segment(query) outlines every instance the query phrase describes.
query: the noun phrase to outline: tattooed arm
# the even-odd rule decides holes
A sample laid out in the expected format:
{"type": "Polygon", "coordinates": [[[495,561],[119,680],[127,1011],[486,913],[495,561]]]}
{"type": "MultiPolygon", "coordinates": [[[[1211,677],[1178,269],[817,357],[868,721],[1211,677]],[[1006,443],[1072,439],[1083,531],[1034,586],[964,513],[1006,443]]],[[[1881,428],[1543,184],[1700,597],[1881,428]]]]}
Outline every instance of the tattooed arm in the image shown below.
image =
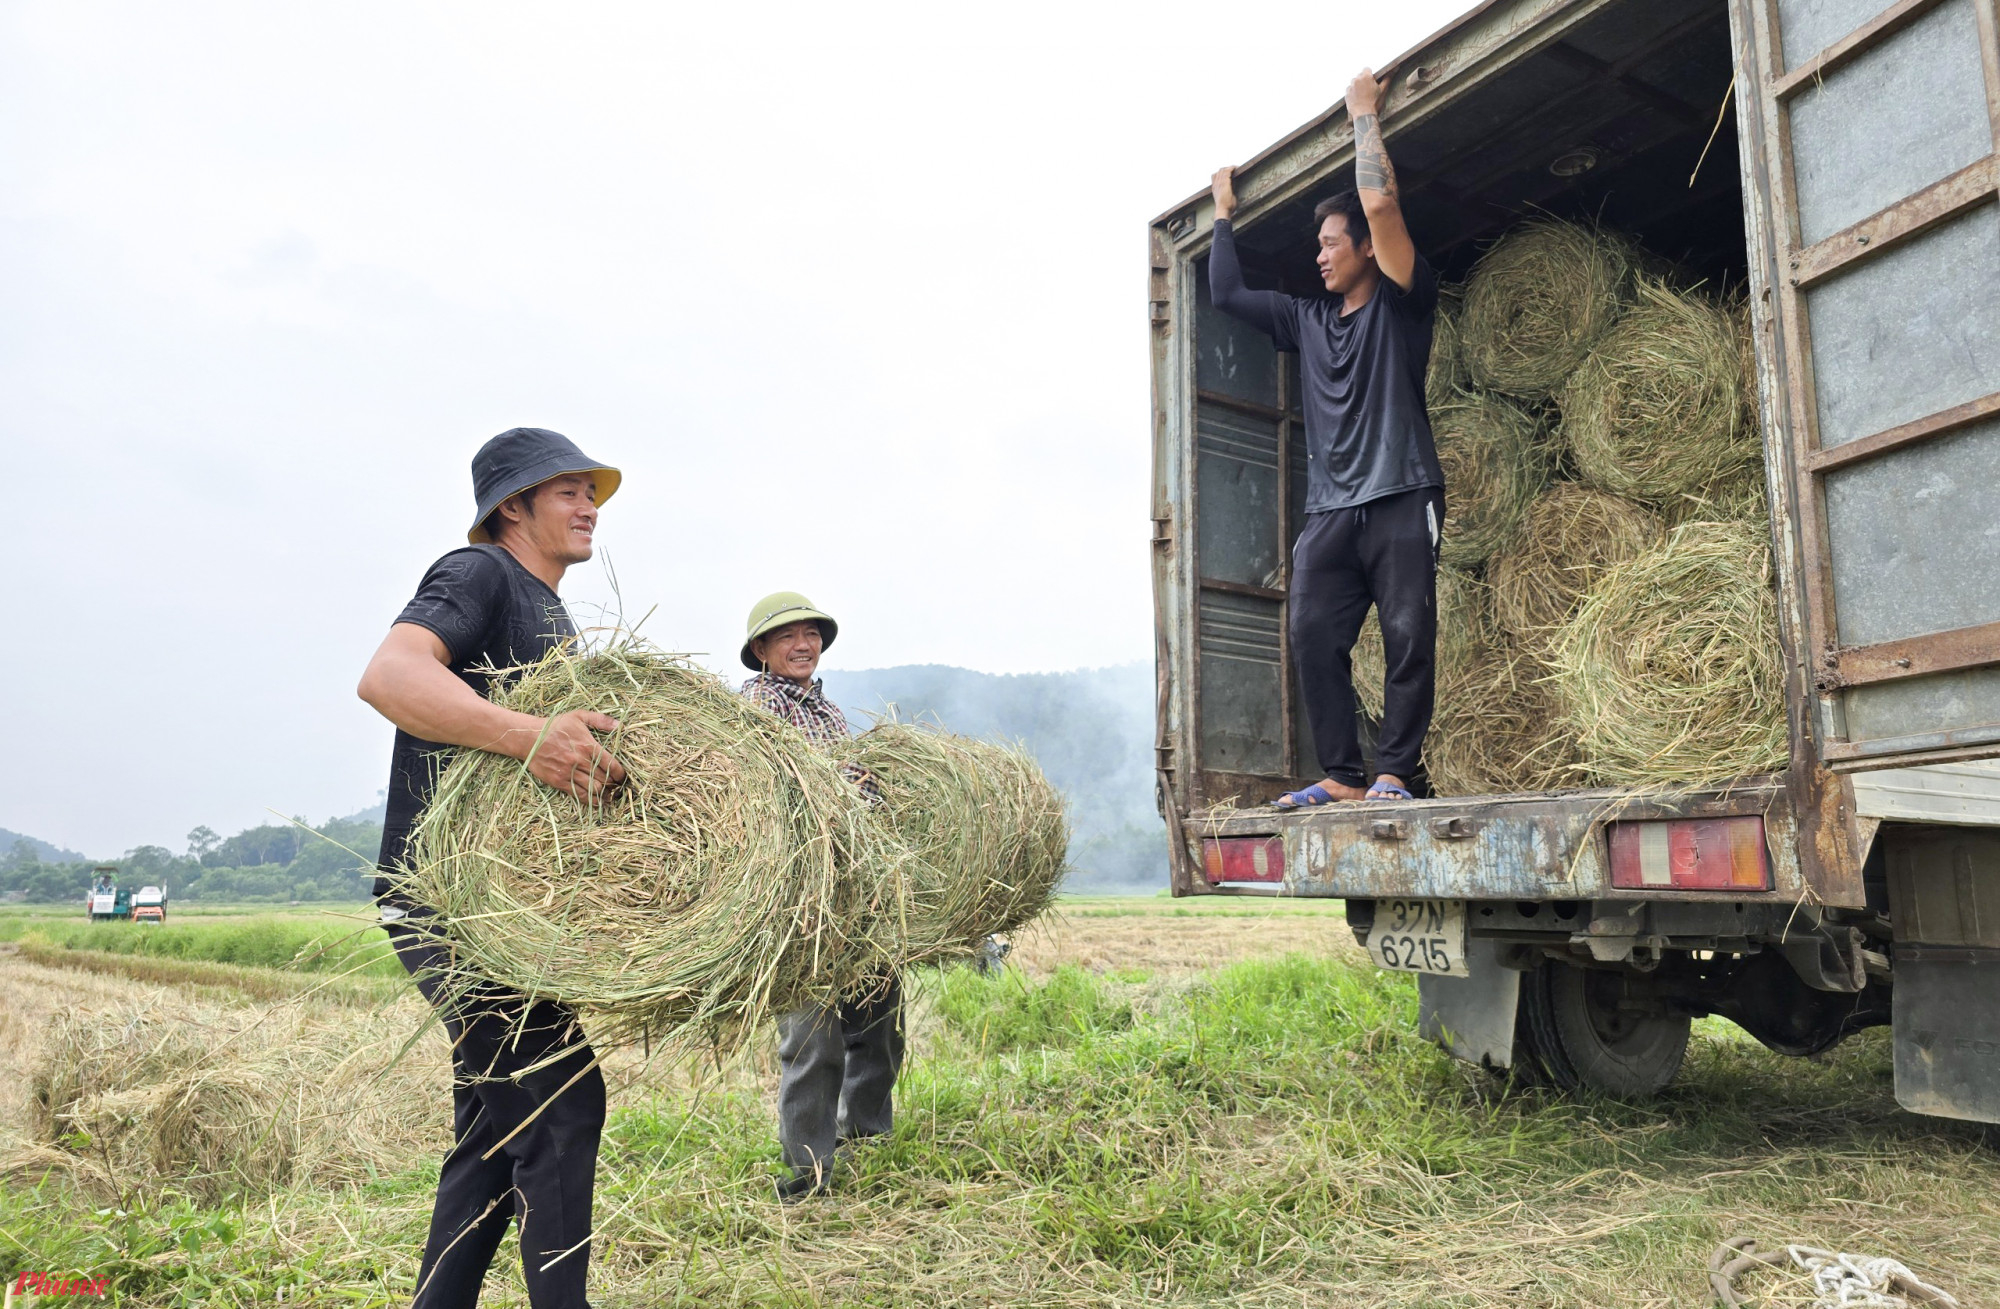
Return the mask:
{"type": "Polygon", "coordinates": [[[1383,88],[1371,69],[1362,69],[1348,89],[1346,103],[1355,134],[1356,152],[1356,189],[1369,224],[1374,255],[1382,273],[1406,291],[1412,287],[1415,273],[1416,253],[1402,214],[1395,171],[1385,147],[1379,124],[1379,110],[1383,88]]]}

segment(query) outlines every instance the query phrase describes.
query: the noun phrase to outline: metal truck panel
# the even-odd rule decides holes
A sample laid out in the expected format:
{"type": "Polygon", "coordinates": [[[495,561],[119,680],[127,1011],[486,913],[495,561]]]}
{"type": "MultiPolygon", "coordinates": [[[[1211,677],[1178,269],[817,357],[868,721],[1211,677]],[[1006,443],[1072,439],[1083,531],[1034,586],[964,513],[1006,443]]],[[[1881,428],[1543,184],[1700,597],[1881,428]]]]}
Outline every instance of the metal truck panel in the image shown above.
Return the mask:
{"type": "Polygon", "coordinates": [[[2000,615],[2000,515],[1989,489],[2000,483],[2000,446],[1990,421],[2000,413],[2000,24],[1993,0],[1904,0],[1892,5],[1744,3],[1747,68],[1770,195],[1779,338],[1772,343],[1785,377],[1774,429],[1789,444],[1787,501],[1794,502],[1807,642],[1820,709],[1820,754],[1832,767],[1850,770],[1993,754],[2000,745],[2000,615]]]}
{"type": "Polygon", "coordinates": [[[1797,178],[1800,235],[1807,244],[1815,243],[1986,156],[1994,147],[1985,112],[1985,90],[1973,0],[1953,0],[1922,16],[1897,36],[1863,53],[1846,68],[1803,91],[1792,105],[1790,123],[1797,178]]]}
{"type": "Polygon", "coordinates": [[[1852,781],[1856,812],[1864,818],[1950,824],[2000,825],[2000,761],[1986,760],[1903,769],[1887,769],[1855,774],[1852,781]]]}
{"type": "Polygon", "coordinates": [[[1932,230],[1922,241],[1892,250],[1834,280],[1816,284],[1801,297],[1813,325],[1811,360],[1820,446],[1843,446],[1945,409],[1976,400],[2000,388],[2000,299],[1995,299],[1994,270],[2000,268],[2000,211],[1990,202],[1932,230]]]}

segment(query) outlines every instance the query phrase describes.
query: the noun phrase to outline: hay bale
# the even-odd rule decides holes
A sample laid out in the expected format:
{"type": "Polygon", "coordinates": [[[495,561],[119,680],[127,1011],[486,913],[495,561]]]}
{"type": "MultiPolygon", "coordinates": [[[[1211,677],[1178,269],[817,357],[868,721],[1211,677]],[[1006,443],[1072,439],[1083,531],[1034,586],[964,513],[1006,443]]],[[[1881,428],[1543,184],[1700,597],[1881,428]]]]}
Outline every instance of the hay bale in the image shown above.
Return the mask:
{"type": "Polygon", "coordinates": [[[1544,399],[1558,391],[1592,346],[1620,315],[1633,277],[1634,251],[1626,242],[1591,228],[1552,219],[1537,219],[1512,230],[1482,256],[1469,275],[1459,326],[1467,371],[1475,384],[1528,399],[1544,399]]]}
{"type": "Polygon", "coordinates": [[[1727,310],[1697,294],[1677,292],[1663,280],[1644,276],[1637,281],[1634,302],[1576,368],[1561,391],[1559,438],[1569,451],[1581,479],[1606,492],[1664,506],[1733,478],[1760,458],[1754,426],[1745,424],[1741,335],[1727,310]]]}
{"type": "Polygon", "coordinates": [[[1470,380],[1465,367],[1459,323],[1464,297],[1464,287],[1458,284],[1440,284],[1430,359],[1427,368],[1425,393],[1427,408],[1441,407],[1469,388],[1470,380]]]}
{"type": "Polygon", "coordinates": [[[1432,723],[1424,744],[1425,767],[1435,794],[1478,795],[1555,789],[1584,783],[1577,744],[1543,678],[1541,665],[1502,636],[1481,647],[1473,661],[1440,677],[1432,723]]]}
{"type": "Polygon", "coordinates": [[[347,1010],[292,1005],[227,1009],[164,1003],[58,1016],[45,1032],[30,1078],[32,1145],[23,1157],[7,1160],[9,1170],[65,1169],[81,1181],[113,1196],[173,1188],[208,1204],[293,1188],[359,1183],[442,1150],[450,1138],[448,1082],[441,1030],[432,1028],[423,1050],[404,1050],[422,1018],[413,1000],[398,1007],[393,1022],[347,1010]]]}
{"type": "Polygon", "coordinates": [[[1551,645],[1551,683],[1592,773],[1608,784],[1707,786],[1784,767],[1787,759],[1782,672],[1767,538],[1741,523],[1691,522],[1675,529],[1661,546],[1605,571],[1551,645]]]}
{"type": "MultiPolygon", "coordinates": [[[[1481,580],[1462,570],[1448,565],[1439,567],[1436,584],[1438,614],[1436,660],[1441,681],[1471,666],[1494,637],[1490,591],[1481,580]]],[[[1378,613],[1371,607],[1350,657],[1352,678],[1358,700],[1370,717],[1380,720],[1383,710],[1386,660],[1378,613]]]]}
{"type": "Polygon", "coordinates": [[[1760,462],[1699,491],[1683,494],[1662,508],[1662,514],[1669,528],[1696,521],[1739,522],[1768,537],[1770,529],[1770,509],[1764,470],[1760,462]]]}
{"type": "Polygon", "coordinates": [[[1552,477],[1553,463],[1542,420],[1522,407],[1499,397],[1461,392],[1457,397],[1431,410],[1430,416],[1446,487],[1441,559],[1460,568],[1476,566],[1511,543],[1520,530],[1530,505],[1552,477]]]}
{"type": "Polygon", "coordinates": [[[888,825],[913,856],[914,899],[924,920],[912,924],[909,935],[942,954],[971,952],[989,934],[1015,930],[1051,905],[1065,872],[1069,833],[1063,798],[1024,751],[907,723],[885,721],[840,747],[837,757],[870,773],[882,799],[873,816],[888,825]]]}
{"type": "MultiPolygon", "coordinates": [[[[1437,794],[1486,794],[1578,784],[1574,741],[1535,665],[1515,647],[1494,619],[1492,590],[1484,582],[1459,570],[1444,566],[1438,576],[1439,629],[1436,651],[1437,689],[1432,721],[1424,746],[1425,769],[1437,794]]],[[[1379,624],[1371,612],[1352,656],[1357,697],[1372,718],[1382,717],[1385,668],[1379,624]]]]}
{"type": "Polygon", "coordinates": [[[414,839],[412,863],[396,880],[402,893],[439,911],[466,978],[489,978],[530,995],[562,1000],[597,1016],[590,1029],[600,1046],[644,1036],[668,1048],[742,1039],[767,1016],[862,990],[909,951],[908,857],[888,830],[869,820],[862,796],[804,736],[740,696],[718,678],[677,658],[626,643],[592,655],[552,654],[526,671],[501,697],[507,707],[541,716],[589,708],[623,724],[605,743],[626,768],[627,780],[592,808],[541,785],[518,762],[488,753],[464,751],[447,766],[414,839]]]}
{"type": "Polygon", "coordinates": [[[1530,654],[1539,651],[1607,568],[1634,558],[1662,542],[1666,529],[1657,515],[1635,502],[1572,483],[1558,483],[1533,503],[1517,543],[1491,560],[1490,573],[1496,621],[1530,654]]]}

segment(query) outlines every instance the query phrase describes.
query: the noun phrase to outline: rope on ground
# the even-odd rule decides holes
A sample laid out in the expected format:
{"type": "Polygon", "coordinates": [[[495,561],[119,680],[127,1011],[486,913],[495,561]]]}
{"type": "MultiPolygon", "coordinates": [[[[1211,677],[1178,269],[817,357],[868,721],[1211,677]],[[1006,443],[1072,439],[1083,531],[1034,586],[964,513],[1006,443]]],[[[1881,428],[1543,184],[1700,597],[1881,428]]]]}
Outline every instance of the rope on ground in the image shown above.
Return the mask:
{"type": "Polygon", "coordinates": [[[1774,1251],[1759,1251],[1755,1238],[1739,1237],[1721,1244],[1709,1260],[1710,1281],[1718,1302],[1727,1309],[1744,1309],[1749,1303],[1737,1294],[1733,1283],[1752,1268],[1793,1265],[1811,1275],[1817,1296],[1812,1309],[1913,1309],[1917,1306],[1936,1306],[1940,1309],[1959,1309],[1959,1301],[1941,1289],[1923,1281],[1900,1261],[1883,1256],[1860,1256],[1793,1244],[1774,1251]]]}

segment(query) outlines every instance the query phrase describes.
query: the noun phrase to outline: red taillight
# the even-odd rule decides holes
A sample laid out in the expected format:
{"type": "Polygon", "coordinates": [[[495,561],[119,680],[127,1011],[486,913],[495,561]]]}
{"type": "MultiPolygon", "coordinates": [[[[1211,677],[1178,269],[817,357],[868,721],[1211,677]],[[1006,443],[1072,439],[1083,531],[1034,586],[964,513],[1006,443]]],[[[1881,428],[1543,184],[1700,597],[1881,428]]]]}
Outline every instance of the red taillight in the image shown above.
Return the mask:
{"type": "Polygon", "coordinates": [[[1623,889],[1762,891],[1771,889],[1772,882],[1761,815],[1722,818],[1613,823],[1609,829],[1612,886],[1623,889]]]}
{"type": "Polygon", "coordinates": [[[1206,879],[1213,884],[1236,882],[1282,882],[1284,878],[1284,854],[1282,837],[1211,838],[1202,842],[1206,879]]]}

